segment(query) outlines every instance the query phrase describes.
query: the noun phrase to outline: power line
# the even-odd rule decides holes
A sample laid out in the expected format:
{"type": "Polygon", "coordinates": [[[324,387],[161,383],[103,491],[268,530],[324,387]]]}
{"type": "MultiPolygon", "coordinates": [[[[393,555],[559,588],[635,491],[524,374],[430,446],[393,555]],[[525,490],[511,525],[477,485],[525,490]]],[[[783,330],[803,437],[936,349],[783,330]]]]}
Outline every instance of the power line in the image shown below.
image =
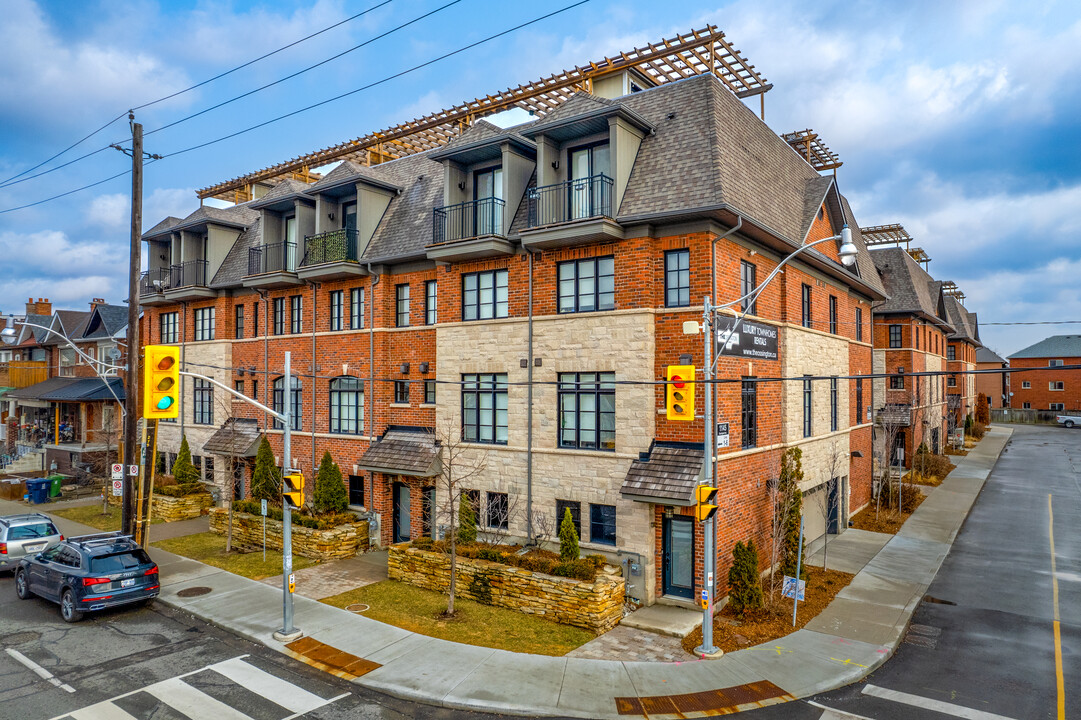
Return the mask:
{"type": "Polygon", "coordinates": [[[66,166],[102,151],[108,147],[108,145],[63,165],[21,180],[17,179],[39,168],[66,153],[121,119],[126,115],[126,112],[119,115],[89,134],[85,136],[71,145],[43,161],[7,179],[0,183],[0,188],[20,183],[48,173],[66,166]]]}
{"type": "Polygon", "coordinates": [[[0,214],[12,212],[40,205],[102,184],[131,173],[133,171],[129,168],[119,173],[95,182],[34,202],[18,206],[0,210],[0,214]]]}

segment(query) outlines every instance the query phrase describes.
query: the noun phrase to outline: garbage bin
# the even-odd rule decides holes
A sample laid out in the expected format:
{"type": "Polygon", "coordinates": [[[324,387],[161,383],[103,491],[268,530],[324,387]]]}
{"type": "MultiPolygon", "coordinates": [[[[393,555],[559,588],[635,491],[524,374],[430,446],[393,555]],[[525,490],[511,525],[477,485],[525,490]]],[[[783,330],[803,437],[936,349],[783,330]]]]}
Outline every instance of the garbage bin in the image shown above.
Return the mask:
{"type": "Polygon", "coordinates": [[[49,497],[54,498],[61,496],[61,488],[64,478],[62,475],[53,475],[48,478],[50,484],[49,489],[49,497]]]}
{"type": "Polygon", "coordinates": [[[48,501],[49,485],[51,481],[41,478],[35,479],[27,479],[26,484],[27,490],[31,503],[36,504],[44,503],[48,501]]]}

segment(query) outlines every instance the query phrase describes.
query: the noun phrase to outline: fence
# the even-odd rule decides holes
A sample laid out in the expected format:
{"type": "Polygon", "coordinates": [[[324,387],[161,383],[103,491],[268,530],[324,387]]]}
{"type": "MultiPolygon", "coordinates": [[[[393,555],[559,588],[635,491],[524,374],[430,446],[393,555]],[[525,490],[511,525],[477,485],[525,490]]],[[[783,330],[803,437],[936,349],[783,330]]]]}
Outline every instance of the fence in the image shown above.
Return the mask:
{"type": "Polygon", "coordinates": [[[1061,411],[1015,408],[991,408],[990,417],[992,423],[998,422],[1026,424],[1057,424],[1056,416],[1065,413],[1061,411]]]}

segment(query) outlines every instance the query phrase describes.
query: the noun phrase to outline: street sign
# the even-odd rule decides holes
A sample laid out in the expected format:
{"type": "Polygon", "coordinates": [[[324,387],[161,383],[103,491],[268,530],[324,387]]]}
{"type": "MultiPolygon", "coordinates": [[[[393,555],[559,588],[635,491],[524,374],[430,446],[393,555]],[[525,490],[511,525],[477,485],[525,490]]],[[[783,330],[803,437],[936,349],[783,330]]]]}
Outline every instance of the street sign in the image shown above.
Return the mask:
{"type": "Polygon", "coordinates": [[[132,465],[128,465],[128,475],[136,478],[139,474],[139,466],[134,464],[132,465]]]}
{"type": "Polygon", "coordinates": [[[731,332],[736,318],[722,318],[717,319],[717,339],[719,355],[741,357],[765,360],[778,360],[778,329],[773,326],[746,320],[741,321],[735,332],[731,332]]]}
{"type": "Polygon", "coordinates": [[[267,499],[261,499],[261,516],[266,517],[268,513],[268,503],[267,499]]]}
{"type": "Polygon", "coordinates": [[[783,576],[782,594],[784,597],[793,598],[801,601],[805,601],[805,593],[806,581],[797,579],[789,576],[783,576]],[[795,596],[798,591],[798,597],[795,596]]]}
{"type": "Polygon", "coordinates": [[[729,423],[725,422],[719,422],[717,425],[717,448],[720,449],[729,447],[729,423]]]}
{"type": "Polygon", "coordinates": [[[123,474],[124,468],[123,464],[117,463],[111,464],[111,479],[118,480],[123,478],[123,474]]]}
{"type": "Polygon", "coordinates": [[[112,492],[113,496],[121,496],[123,488],[123,479],[114,479],[112,482],[112,492]]]}

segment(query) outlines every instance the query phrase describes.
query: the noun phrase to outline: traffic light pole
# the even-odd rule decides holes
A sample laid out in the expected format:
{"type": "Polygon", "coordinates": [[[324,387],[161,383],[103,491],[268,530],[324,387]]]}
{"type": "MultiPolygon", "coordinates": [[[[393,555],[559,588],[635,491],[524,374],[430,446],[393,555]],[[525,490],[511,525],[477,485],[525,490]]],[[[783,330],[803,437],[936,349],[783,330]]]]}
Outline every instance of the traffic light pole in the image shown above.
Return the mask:
{"type": "MultiPolygon", "coordinates": [[[[703,322],[704,352],[703,378],[704,382],[704,439],[703,484],[711,487],[715,486],[713,474],[713,457],[716,450],[713,434],[715,429],[712,419],[713,383],[712,347],[714,339],[713,307],[709,296],[704,298],[703,322]]],[[[694,650],[698,655],[716,656],[720,651],[713,643],[713,629],[714,583],[716,560],[715,546],[716,534],[716,512],[705,521],[704,535],[703,590],[705,598],[702,629],[703,637],[702,644],[694,650]]]]}
{"type": "MultiPolygon", "coordinates": [[[[283,628],[274,633],[274,638],[282,642],[289,642],[298,638],[302,635],[301,631],[293,627],[293,601],[290,577],[293,571],[291,545],[291,511],[290,504],[283,495],[283,628]]],[[[283,476],[290,474],[292,461],[291,452],[291,394],[292,390],[291,377],[291,353],[287,350],[284,354],[283,401],[283,457],[282,466],[283,476]]]]}

